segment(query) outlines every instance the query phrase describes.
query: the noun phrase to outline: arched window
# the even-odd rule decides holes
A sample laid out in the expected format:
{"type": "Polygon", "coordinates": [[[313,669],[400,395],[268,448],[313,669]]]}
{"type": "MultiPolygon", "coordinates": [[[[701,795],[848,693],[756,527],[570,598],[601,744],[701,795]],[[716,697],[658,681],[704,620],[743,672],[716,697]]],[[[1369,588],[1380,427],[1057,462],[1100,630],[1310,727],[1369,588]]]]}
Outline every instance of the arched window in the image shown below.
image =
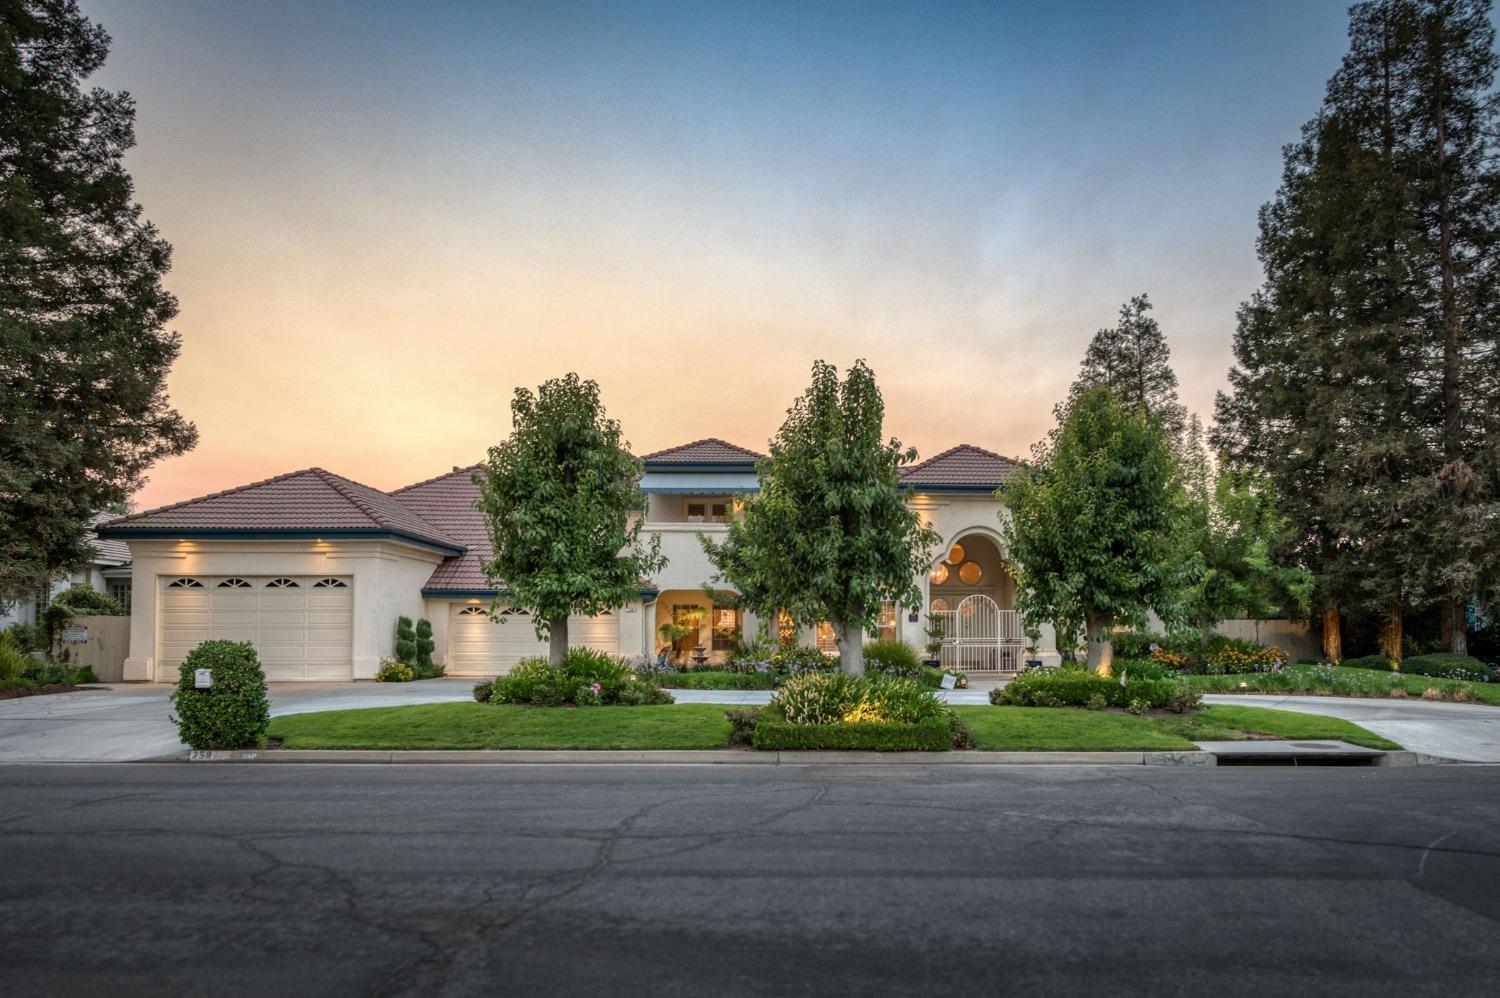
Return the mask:
{"type": "Polygon", "coordinates": [[[324,578],[313,584],[313,588],[348,588],[345,582],[336,578],[324,578]]]}
{"type": "Polygon", "coordinates": [[[296,581],[286,578],[278,578],[272,580],[266,584],[266,588],[296,588],[300,586],[296,581]]]}
{"type": "Polygon", "coordinates": [[[463,616],[484,616],[486,611],[482,606],[467,606],[460,610],[458,615],[463,616]]]}
{"type": "Polygon", "coordinates": [[[948,600],[940,597],[932,600],[930,607],[931,612],[947,612],[951,609],[948,600]]]}
{"type": "Polygon", "coordinates": [[[217,585],[218,588],[251,588],[251,584],[247,581],[240,578],[229,578],[221,581],[217,585]]]}
{"type": "Polygon", "coordinates": [[[513,616],[522,617],[529,616],[528,611],[521,609],[508,607],[499,611],[499,616],[513,616]]]}
{"type": "Polygon", "coordinates": [[[192,578],[179,578],[168,584],[168,588],[179,589],[185,589],[204,588],[203,584],[199,580],[192,578]]]}

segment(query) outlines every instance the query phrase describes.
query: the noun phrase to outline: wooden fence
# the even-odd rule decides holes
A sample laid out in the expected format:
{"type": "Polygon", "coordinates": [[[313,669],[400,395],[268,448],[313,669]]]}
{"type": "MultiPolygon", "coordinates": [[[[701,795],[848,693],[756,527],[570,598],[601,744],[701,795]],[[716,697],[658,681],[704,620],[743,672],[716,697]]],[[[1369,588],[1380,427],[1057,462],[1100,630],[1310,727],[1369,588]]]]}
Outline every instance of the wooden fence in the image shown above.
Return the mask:
{"type": "Polygon", "coordinates": [[[61,648],[67,651],[69,664],[73,666],[90,666],[100,682],[119,682],[123,680],[123,666],[129,650],[131,617],[127,616],[90,616],[73,617],[63,632],[61,648]]]}
{"type": "Polygon", "coordinates": [[[1287,652],[1291,662],[1319,660],[1321,652],[1319,637],[1313,624],[1282,619],[1234,619],[1220,622],[1214,629],[1217,634],[1232,638],[1254,641],[1261,644],[1280,648],[1287,652]]]}

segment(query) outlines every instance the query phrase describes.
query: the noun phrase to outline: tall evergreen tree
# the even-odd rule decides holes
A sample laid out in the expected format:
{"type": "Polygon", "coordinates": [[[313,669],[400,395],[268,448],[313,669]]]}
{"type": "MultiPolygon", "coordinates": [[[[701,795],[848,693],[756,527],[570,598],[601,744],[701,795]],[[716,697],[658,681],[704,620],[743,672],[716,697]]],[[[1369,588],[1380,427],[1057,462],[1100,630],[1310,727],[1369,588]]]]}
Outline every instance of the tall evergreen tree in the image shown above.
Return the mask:
{"type": "MultiPolygon", "coordinates": [[[[1286,152],[1282,188],[1261,213],[1258,248],[1267,281],[1240,312],[1230,393],[1218,398],[1215,442],[1234,463],[1267,471],[1294,529],[1290,549],[1315,573],[1330,655],[1338,656],[1339,609],[1380,611],[1386,619],[1382,645],[1399,658],[1403,610],[1440,601],[1451,608],[1494,583],[1497,553],[1484,540],[1495,532],[1495,295],[1497,230],[1493,99],[1485,96],[1495,71],[1487,0],[1380,0],[1351,8],[1350,51],[1329,84],[1322,110],[1286,152]]],[[[1454,647],[1462,646],[1462,627],[1449,634],[1454,647]]]]}
{"type": "Polygon", "coordinates": [[[160,284],[170,264],[170,247],[142,217],[121,157],[133,143],[134,103],[129,95],[81,86],[106,60],[108,35],[81,15],[74,0],[0,0],[0,603],[38,591],[53,575],[87,557],[88,524],[96,512],[126,503],[154,462],[193,447],[197,432],[168,403],[164,380],[179,351],[179,338],[164,327],[177,313],[176,301],[160,284]]]}
{"type": "MultiPolygon", "coordinates": [[[[1097,330],[1086,352],[1079,375],[1071,387],[1067,404],[1069,410],[1085,392],[1098,387],[1109,388],[1122,405],[1142,410],[1161,423],[1172,441],[1181,441],[1187,429],[1187,412],[1177,396],[1178,380],[1170,365],[1170,352],[1158,322],[1149,314],[1152,308],[1148,295],[1140,294],[1121,307],[1118,325],[1097,330]]],[[[1066,417],[1059,413],[1059,426],[1066,417]]]]}

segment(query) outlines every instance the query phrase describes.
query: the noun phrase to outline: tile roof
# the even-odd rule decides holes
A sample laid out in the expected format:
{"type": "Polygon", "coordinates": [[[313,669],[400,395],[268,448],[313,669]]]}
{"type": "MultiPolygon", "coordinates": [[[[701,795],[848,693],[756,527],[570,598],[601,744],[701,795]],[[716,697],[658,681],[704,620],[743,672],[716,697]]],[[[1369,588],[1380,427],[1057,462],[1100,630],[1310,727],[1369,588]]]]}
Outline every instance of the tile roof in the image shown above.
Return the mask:
{"type": "Polygon", "coordinates": [[[764,459],[765,455],[738,446],[717,438],[706,438],[700,440],[655,452],[644,456],[642,461],[660,464],[741,464],[752,463],[764,459]]]}
{"type": "MultiPolygon", "coordinates": [[[[89,539],[96,556],[96,564],[111,566],[130,564],[131,558],[127,544],[122,540],[99,538],[96,533],[89,539]]],[[[90,528],[95,528],[116,518],[114,514],[97,514],[91,521],[90,528]]]]}
{"type": "Polygon", "coordinates": [[[933,457],[901,470],[901,484],[918,488],[997,489],[1015,478],[1021,465],[1015,460],[972,445],[960,444],[933,457]]]}
{"type": "Polygon", "coordinates": [[[471,478],[479,465],[465,468],[457,468],[448,474],[393,490],[392,497],[441,529],[467,549],[462,555],[447,558],[434,571],[424,588],[442,590],[490,590],[494,588],[484,577],[482,564],[493,556],[487,525],[475,505],[480,491],[471,478]]]}
{"type": "Polygon", "coordinates": [[[248,531],[371,530],[387,531],[449,547],[462,547],[461,543],[388,494],[319,468],[311,468],[113,520],[102,526],[110,535],[128,537],[132,531],[182,530],[187,531],[248,531]]]}

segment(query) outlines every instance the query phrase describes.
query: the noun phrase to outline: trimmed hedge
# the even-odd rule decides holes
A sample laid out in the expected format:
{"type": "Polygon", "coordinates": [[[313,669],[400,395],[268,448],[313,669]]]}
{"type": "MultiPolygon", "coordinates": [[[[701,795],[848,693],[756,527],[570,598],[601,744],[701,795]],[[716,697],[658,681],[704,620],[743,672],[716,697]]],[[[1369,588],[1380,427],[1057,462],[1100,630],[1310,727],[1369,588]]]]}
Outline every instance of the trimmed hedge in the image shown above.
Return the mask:
{"type": "Polygon", "coordinates": [[[704,670],[663,674],[655,677],[664,688],[719,690],[767,690],[775,688],[777,677],[769,673],[704,670]]]}
{"type": "Polygon", "coordinates": [[[179,682],[170,699],[176,714],[171,718],[178,726],[181,740],[194,749],[231,749],[256,746],[261,742],[270,723],[268,698],[264,674],[252,645],[248,642],[209,640],[192,649],[181,664],[179,682]],[[203,668],[211,669],[212,688],[201,690],[194,687],[194,671],[203,668]]]}
{"type": "Polygon", "coordinates": [[[1343,659],[1338,664],[1345,667],[1354,668],[1370,669],[1384,671],[1392,671],[1393,660],[1387,656],[1377,654],[1343,659]]]}
{"type": "Polygon", "coordinates": [[[1115,678],[1105,678],[1082,669],[1032,669],[1019,675],[1003,688],[990,691],[991,703],[1018,706],[1108,706],[1129,708],[1133,705],[1144,705],[1148,708],[1167,708],[1180,711],[1196,705],[1199,695],[1180,680],[1171,678],[1137,678],[1127,673],[1124,686],[1115,678]]]}
{"type": "Polygon", "coordinates": [[[753,744],[757,750],[778,751],[811,750],[924,751],[948,751],[953,747],[954,731],[950,717],[946,714],[911,723],[841,723],[802,725],[789,723],[768,709],[763,711],[754,727],[753,744]]]}
{"type": "Polygon", "coordinates": [[[1402,673],[1449,679],[1455,679],[1480,682],[1495,682],[1495,672],[1482,661],[1472,656],[1449,653],[1434,653],[1409,657],[1401,663],[1399,669],[1402,673]]]}

